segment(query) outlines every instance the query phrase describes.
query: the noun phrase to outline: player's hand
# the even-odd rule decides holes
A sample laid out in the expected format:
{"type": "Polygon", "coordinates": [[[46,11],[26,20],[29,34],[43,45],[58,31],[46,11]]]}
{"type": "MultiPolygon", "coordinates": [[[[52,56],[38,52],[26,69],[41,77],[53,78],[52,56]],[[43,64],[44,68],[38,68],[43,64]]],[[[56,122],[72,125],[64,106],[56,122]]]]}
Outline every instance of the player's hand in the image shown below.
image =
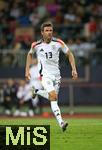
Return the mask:
{"type": "Polygon", "coordinates": [[[30,73],[27,71],[25,74],[26,81],[29,81],[31,77],[30,73]]]}
{"type": "Polygon", "coordinates": [[[75,80],[78,78],[78,74],[76,70],[72,70],[72,79],[75,80]]]}

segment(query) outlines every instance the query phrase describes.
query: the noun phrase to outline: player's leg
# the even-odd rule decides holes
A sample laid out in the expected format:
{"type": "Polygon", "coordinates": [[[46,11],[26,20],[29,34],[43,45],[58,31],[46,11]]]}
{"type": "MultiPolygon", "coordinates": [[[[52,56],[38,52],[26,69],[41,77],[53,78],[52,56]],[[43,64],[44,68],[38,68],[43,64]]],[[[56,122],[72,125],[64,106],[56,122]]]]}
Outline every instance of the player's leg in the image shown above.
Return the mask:
{"type": "MultiPolygon", "coordinates": [[[[54,85],[56,93],[58,94],[59,93],[60,83],[60,78],[57,78],[55,81],[55,87],[54,85]]],[[[68,123],[63,121],[62,123],[61,121],[61,125],[63,132],[65,131],[68,125],[68,123]]],[[[58,101],[57,100],[57,102],[58,102],[58,101]]]]}
{"type": "Polygon", "coordinates": [[[43,76],[42,81],[41,83],[42,87],[40,87],[40,89],[33,83],[35,82],[33,82],[31,90],[32,92],[32,98],[35,98],[37,94],[38,95],[39,95],[47,99],[49,99],[49,95],[47,90],[46,89],[46,88],[49,83],[51,87],[52,85],[52,81],[48,81],[50,80],[48,78],[44,78],[43,76]]]}
{"type": "Polygon", "coordinates": [[[62,123],[64,122],[61,115],[60,109],[57,102],[58,98],[58,96],[55,90],[54,90],[50,92],[49,93],[49,99],[51,103],[51,107],[52,111],[56,118],[61,128],[62,123]]]}
{"type": "Polygon", "coordinates": [[[34,99],[32,97],[32,103],[34,107],[37,107],[38,105],[39,99],[37,94],[34,99]]]}
{"type": "Polygon", "coordinates": [[[55,87],[53,81],[51,79],[47,78],[43,78],[42,82],[44,89],[45,90],[39,90],[38,89],[37,94],[42,96],[50,100],[51,104],[51,107],[52,111],[54,114],[60,126],[61,128],[62,126],[63,132],[65,130],[68,124],[66,123],[64,123],[64,122],[61,115],[60,109],[57,102],[58,98],[59,84],[59,80],[55,85],[55,87]]]}
{"type": "Polygon", "coordinates": [[[59,80],[55,85],[55,90],[49,93],[49,98],[51,102],[51,108],[59,124],[63,131],[65,131],[68,125],[68,123],[63,121],[61,114],[60,107],[59,109],[58,103],[58,99],[59,85],[59,80]]]}

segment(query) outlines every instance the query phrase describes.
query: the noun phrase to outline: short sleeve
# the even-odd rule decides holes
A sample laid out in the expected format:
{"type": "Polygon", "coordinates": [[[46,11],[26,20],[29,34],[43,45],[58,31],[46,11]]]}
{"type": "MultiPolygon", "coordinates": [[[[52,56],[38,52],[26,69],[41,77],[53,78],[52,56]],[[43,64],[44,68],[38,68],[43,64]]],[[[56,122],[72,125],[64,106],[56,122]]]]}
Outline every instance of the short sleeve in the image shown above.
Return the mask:
{"type": "Polygon", "coordinates": [[[34,54],[36,50],[35,48],[36,44],[36,42],[33,42],[31,45],[31,47],[29,51],[30,54],[34,54]]]}
{"type": "Polygon", "coordinates": [[[58,41],[60,43],[61,47],[60,47],[62,51],[62,52],[66,54],[69,50],[68,46],[61,40],[59,38],[58,41]]]}

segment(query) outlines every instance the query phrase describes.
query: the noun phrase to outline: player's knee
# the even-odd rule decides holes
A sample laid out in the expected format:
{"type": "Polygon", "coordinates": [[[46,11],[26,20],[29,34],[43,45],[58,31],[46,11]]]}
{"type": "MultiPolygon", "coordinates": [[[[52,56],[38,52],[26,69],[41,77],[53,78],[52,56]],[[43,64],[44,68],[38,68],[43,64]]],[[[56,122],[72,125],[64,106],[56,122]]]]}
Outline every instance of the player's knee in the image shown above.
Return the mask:
{"type": "Polygon", "coordinates": [[[56,101],[57,99],[57,95],[55,91],[51,92],[49,94],[49,99],[52,101],[56,101]]]}

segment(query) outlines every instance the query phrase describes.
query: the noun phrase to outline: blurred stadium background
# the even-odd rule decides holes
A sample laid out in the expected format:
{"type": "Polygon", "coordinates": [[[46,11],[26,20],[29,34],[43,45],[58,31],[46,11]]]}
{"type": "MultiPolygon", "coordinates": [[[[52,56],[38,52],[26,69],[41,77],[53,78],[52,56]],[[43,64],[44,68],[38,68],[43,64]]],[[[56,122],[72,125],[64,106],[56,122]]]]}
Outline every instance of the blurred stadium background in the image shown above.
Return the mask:
{"type": "MultiPolygon", "coordinates": [[[[61,68],[62,80],[60,92],[59,97],[59,104],[61,108],[63,113],[69,114],[78,113],[102,113],[102,0],[76,0],[78,1],[70,0],[49,0],[30,0],[7,0],[0,0],[0,115],[14,115],[15,111],[18,107],[18,100],[16,96],[17,90],[20,84],[21,79],[24,80],[24,71],[26,56],[27,53],[30,48],[32,41],[40,39],[40,26],[44,20],[51,20],[54,24],[54,35],[62,39],[70,48],[74,54],[76,58],[76,62],[78,70],[79,76],[78,81],[74,82],[71,79],[71,71],[68,62],[65,57],[61,52],[60,57],[60,64],[61,68]],[[8,84],[11,78],[12,82],[13,93],[5,101],[5,89],[12,88],[8,84]]],[[[37,108],[35,114],[40,114],[49,115],[45,112],[51,112],[49,102],[41,98],[42,99],[37,108]]],[[[23,112],[27,112],[29,109],[28,104],[23,108],[23,112]]]]}

